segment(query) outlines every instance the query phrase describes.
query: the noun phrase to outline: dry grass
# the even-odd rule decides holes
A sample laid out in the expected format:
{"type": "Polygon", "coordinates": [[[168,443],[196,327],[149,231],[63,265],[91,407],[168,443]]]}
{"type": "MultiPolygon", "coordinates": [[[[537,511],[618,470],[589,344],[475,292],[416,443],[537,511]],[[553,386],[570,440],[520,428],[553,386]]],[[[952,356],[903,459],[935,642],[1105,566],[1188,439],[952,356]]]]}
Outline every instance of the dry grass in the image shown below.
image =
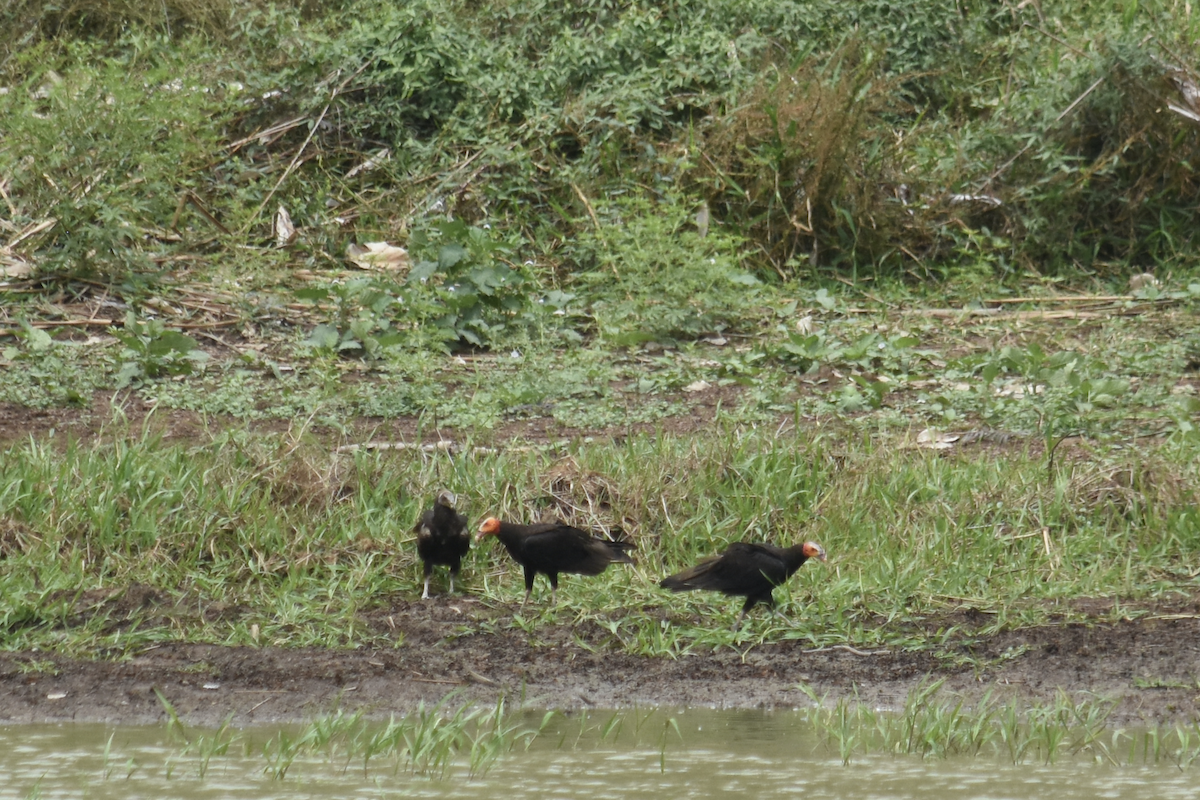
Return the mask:
{"type": "Polygon", "coordinates": [[[891,144],[881,140],[872,119],[894,102],[894,82],[881,79],[872,53],[858,42],[851,42],[826,59],[809,58],[795,66],[766,71],[746,102],[726,116],[709,135],[705,151],[711,170],[710,180],[725,191],[728,208],[723,212],[744,215],[750,232],[782,274],[799,256],[814,266],[826,259],[824,251],[858,246],[870,248],[897,222],[885,189],[891,144]],[[857,242],[833,241],[824,233],[842,227],[840,221],[847,213],[853,221],[857,242]]]}
{"type": "Polygon", "coordinates": [[[542,483],[554,516],[574,525],[586,528],[598,525],[607,528],[619,527],[629,530],[626,526],[631,523],[636,526],[636,521],[621,519],[616,509],[620,507],[620,500],[616,483],[601,473],[583,468],[573,456],[566,456],[553,463],[542,479],[542,483]]]}
{"type": "Polygon", "coordinates": [[[197,32],[210,36],[223,36],[235,26],[240,17],[269,6],[291,5],[307,16],[317,10],[318,0],[286,0],[269,3],[265,0],[159,0],[152,2],[137,0],[69,0],[63,4],[47,3],[42,0],[12,0],[0,13],[0,25],[8,35],[0,39],[0,65],[19,50],[38,41],[67,36],[107,39],[120,35],[122,31],[138,27],[161,30],[169,35],[197,32]]]}

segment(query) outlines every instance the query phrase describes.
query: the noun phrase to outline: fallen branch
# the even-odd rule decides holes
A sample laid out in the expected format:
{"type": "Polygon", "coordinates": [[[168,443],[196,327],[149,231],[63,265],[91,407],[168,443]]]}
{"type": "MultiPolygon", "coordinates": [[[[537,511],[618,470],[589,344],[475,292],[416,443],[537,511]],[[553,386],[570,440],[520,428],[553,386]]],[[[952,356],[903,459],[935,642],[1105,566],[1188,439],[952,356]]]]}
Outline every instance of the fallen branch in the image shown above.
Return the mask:
{"type": "MultiPolygon", "coordinates": [[[[342,445],[336,448],[335,453],[353,453],[361,450],[374,451],[398,450],[402,451],[443,452],[454,454],[466,452],[475,455],[490,455],[500,453],[500,448],[485,446],[467,447],[453,441],[446,440],[433,443],[385,442],[371,442],[359,444],[342,445]]],[[[552,449],[566,446],[566,439],[538,445],[522,445],[506,448],[507,452],[531,452],[544,449],[552,449]]]]}
{"type": "Polygon", "coordinates": [[[833,645],[814,649],[801,651],[805,654],[811,654],[823,652],[836,649],[844,650],[858,656],[865,656],[886,655],[891,652],[887,650],[867,651],[860,650],[848,645],[833,645]]]}
{"type": "Polygon", "coordinates": [[[1029,297],[1005,298],[985,299],[983,303],[1001,305],[1005,304],[1042,303],[1063,303],[1067,304],[1076,303],[1133,301],[1139,299],[1129,295],[1073,295],[1067,296],[1029,297]]]}
{"type": "Polygon", "coordinates": [[[497,682],[489,678],[478,673],[471,669],[467,668],[466,671],[469,677],[477,682],[493,686],[499,685],[497,682]]]}
{"type": "Polygon", "coordinates": [[[1102,319],[1117,316],[1133,316],[1144,313],[1145,309],[1129,308],[1114,308],[1105,311],[1058,310],[1048,311],[1025,311],[1003,312],[999,309],[910,309],[906,313],[944,319],[981,318],[997,321],[1029,320],[1080,319],[1102,319]]]}

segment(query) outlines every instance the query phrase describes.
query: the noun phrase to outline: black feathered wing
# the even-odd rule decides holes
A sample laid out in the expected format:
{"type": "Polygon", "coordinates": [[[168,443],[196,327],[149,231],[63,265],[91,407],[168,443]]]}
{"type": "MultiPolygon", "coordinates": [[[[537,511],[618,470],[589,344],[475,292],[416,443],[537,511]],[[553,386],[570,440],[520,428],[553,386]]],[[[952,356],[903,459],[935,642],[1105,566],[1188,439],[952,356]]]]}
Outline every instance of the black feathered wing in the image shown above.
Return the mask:
{"type": "Polygon", "coordinates": [[[416,526],[418,554],[423,560],[433,563],[449,565],[453,567],[470,551],[470,537],[467,518],[450,507],[436,502],[434,508],[426,511],[416,526]]]}
{"type": "Polygon", "coordinates": [[[688,569],[664,579],[660,586],[675,591],[704,590],[718,591],[728,596],[752,596],[769,595],[773,587],[785,581],[790,574],[781,549],[772,546],[739,542],[731,544],[721,555],[708,558],[688,569]]]}
{"type": "Polygon", "coordinates": [[[631,558],[625,551],[634,547],[631,543],[599,539],[580,529],[565,525],[552,524],[527,526],[514,557],[525,566],[546,574],[563,573],[597,575],[603,572],[611,562],[633,563],[631,558]]]}

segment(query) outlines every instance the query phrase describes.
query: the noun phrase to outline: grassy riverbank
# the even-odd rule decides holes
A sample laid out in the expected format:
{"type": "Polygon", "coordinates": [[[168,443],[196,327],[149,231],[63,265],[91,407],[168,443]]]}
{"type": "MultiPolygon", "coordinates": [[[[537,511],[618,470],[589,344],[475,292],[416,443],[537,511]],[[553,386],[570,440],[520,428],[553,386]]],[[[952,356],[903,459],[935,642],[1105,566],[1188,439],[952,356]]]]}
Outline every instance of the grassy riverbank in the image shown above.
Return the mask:
{"type": "Polygon", "coordinates": [[[151,15],[121,4],[13,4],[0,17],[18,36],[0,45],[0,120],[0,646],[36,675],[63,658],[128,658],[160,645],[405,648],[393,615],[419,592],[411,526],[440,486],[456,491],[469,517],[549,518],[624,528],[638,545],[638,565],[565,581],[559,608],[517,607],[520,579],[504,553],[474,549],[463,582],[472,606],[436,640],[495,633],[568,641],[577,651],[672,658],[771,642],[914,653],[952,667],[986,668],[1025,651],[976,656],[977,640],[1052,622],[1179,621],[1194,613],[1197,584],[1200,331],[1193,164],[1200,162],[1196,19],[1188,3],[812,3],[542,4],[280,4],[169,1],[151,15]],[[783,616],[759,613],[736,635],[728,631],[736,603],[714,596],[666,596],[660,577],[742,538],[789,542],[817,539],[831,554],[778,590],[783,616]]]}

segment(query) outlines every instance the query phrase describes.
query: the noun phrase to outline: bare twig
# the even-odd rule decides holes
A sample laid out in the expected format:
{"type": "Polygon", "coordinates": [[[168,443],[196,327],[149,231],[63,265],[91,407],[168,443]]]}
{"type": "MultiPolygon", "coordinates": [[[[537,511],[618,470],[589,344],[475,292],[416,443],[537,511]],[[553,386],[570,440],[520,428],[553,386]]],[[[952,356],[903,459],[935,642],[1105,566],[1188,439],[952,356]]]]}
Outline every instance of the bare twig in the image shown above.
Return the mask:
{"type": "Polygon", "coordinates": [[[46,320],[36,320],[29,323],[30,327],[37,328],[74,327],[107,327],[115,324],[115,320],[99,318],[92,318],[90,319],[46,320]]]}
{"type": "Polygon", "coordinates": [[[495,686],[499,685],[497,682],[489,678],[478,673],[471,669],[468,668],[465,670],[469,677],[478,682],[488,685],[495,686]]]}
{"type": "MultiPolygon", "coordinates": [[[[1031,316],[1039,318],[1059,318],[1060,313],[1073,317],[1081,312],[1070,311],[1050,312],[1015,312],[1003,313],[998,309],[921,309],[923,310],[910,312],[917,313],[922,316],[945,319],[972,318],[985,318],[994,320],[1027,318],[1031,316]]],[[[1087,317],[1094,316],[1090,312],[1087,317]]]]}
{"type": "MultiPolygon", "coordinates": [[[[581,189],[575,182],[571,182],[571,187],[584,205],[588,213],[599,236],[603,239],[604,235],[599,219],[591,203],[581,189]]],[[[614,261],[610,265],[615,278],[620,281],[620,276],[614,261]]]]}
{"type": "MultiPolygon", "coordinates": [[[[490,455],[500,452],[499,448],[484,446],[467,447],[448,439],[434,443],[400,442],[371,442],[360,444],[341,445],[335,449],[336,453],[353,453],[362,450],[382,451],[387,450],[416,450],[424,452],[435,452],[440,451],[452,453],[466,452],[477,455],[490,455]]],[[[562,447],[568,443],[565,439],[540,445],[524,445],[505,448],[509,452],[525,452],[562,447]]]]}
{"type": "Polygon", "coordinates": [[[178,221],[184,205],[190,203],[198,212],[223,233],[227,235],[232,235],[230,231],[211,213],[210,213],[197,196],[192,191],[187,191],[181,197],[177,206],[175,214],[172,220],[171,229],[178,233],[178,221]]]}
{"type": "Polygon", "coordinates": [[[197,330],[235,326],[242,322],[239,320],[224,320],[206,323],[175,323],[173,326],[185,330],[197,330]]]}
{"type": "Polygon", "coordinates": [[[1060,38],[1036,26],[1027,22],[1022,25],[1047,37],[1069,49],[1078,55],[1086,58],[1087,54],[1060,38]]]}
{"type": "Polygon", "coordinates": [[[6,189],[6,181],[0,179],[0,194],[8,207],[12,216],[17,217],[17,210],[13,204],[6,189]]]}
{"type": "Polygon", "coordinates": [[[576,183],[572,182],[570,185],[585,207],[592,221],[595,228],[599,231],[601,226],[596,213],[591,203],[581,189],[576,183]]]}
{"type": "MultiPolygon", "coordinates": [[[[988,187],[1000,175],[1004,172],[1019,158],[1033,146],[1039,139],[1031,139],[1026,145],[990,175],[983,185],[988,187]]],[[[1062,112],[1055,118],[1055,123],[1059,122],[1072,111],[1109,76],[1106,72],[1081,94],[1062,112]]]]}
{"type": "Polygon", "coordinates": [[[309,116],[304,116],[276,124],[228,145],[227,149],[232,153],[249,143],[258,140],[264,140],[270,137],[279,135],[300,125],[309,120],[309,116]]]}
{"type": "Polygon", "coordinates": [[[6,245],[11,249],[21,242],[39,233],[52,228],[56,225],[57,219],[53,218],[49,218],[36,223],[32,223],[28,226],[12,240],[6,245]]]}
{"type": "Polygon", "coordinates": [[[271,696],[263,700],[258,703],[249,710],[246,714],[251,714],[259,708],[274,698],[275,697],[271,696]]]}

